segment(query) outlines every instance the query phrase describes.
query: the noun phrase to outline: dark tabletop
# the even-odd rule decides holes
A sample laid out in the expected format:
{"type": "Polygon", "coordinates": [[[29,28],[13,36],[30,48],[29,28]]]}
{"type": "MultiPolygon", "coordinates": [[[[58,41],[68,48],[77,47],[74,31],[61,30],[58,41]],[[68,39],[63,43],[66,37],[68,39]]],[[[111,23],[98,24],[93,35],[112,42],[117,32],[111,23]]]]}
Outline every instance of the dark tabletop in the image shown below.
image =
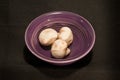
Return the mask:
{"type": "Polygon", "coordinates": [[[0,80],[120,80],[120,4],[119,0],[0,0],[0,80]],[[90,21],[94,28],[96,33],[96,40],[95,45],[93,49],[86,57],[79,61],[71,65],[67,66],[62,66],[60,67],[51,65],[40,60],[33,56],[25,46],[24,35],[25,30],[30,22],[35,18],[40,15],[47,12],[56,11],[64,11],[62,10],[74,12],[84,17],[88,20],[90,21]]]}

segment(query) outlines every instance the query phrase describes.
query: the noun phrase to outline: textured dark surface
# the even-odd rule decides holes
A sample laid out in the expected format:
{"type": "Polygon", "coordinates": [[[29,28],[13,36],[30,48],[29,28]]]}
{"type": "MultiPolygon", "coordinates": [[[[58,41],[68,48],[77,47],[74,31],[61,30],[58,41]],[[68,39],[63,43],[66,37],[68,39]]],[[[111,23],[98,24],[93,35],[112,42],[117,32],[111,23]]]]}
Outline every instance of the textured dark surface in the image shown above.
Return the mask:
{"type": "Polygon", "coordinates": [[[57,80],[89,80],[120,80],[120,35],[119,37],[120,31],[120,4],[119,0],[0,0],[0,53],[0,80],[57,80]],[[84,17],[90,21],[94,28],[96,33],[96,42],[94,47],[90,54],[80,61],[79,61],[74,64],[67,66],[63,67],[59,67],[53,66],[42,61],[33,56],[27,49],[25,45],[24,38],[24,34],[26,27],[27,27],[31,20],[35,18],[41,14],[51,11],[55,11],[56,10],[65,10],[74,12],[84,17]]]}

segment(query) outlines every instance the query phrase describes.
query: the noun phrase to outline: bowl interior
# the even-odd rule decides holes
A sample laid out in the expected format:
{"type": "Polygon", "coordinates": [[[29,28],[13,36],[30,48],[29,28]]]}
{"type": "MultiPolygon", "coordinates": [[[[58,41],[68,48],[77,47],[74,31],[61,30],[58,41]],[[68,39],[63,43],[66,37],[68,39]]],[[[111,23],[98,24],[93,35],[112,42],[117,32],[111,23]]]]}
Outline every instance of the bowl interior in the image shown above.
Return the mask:
{"type": "Polygon", "coordinates": [[[94,38],[95,38],[93,29],[89,22],[87,20],[80,16],[76,14],[68,12],[55,12],[51,13],[48,13],[40,16],[33,20],[29,25],[26,31],[25,39],[26,41],[27,46],[33,54],[39,58],[41,58],[48,61],[66,61],[71,60],[77,58],[84,57],[90,50],[93,46],[94,42],[94,38]],[[39,43],[38,38],[39,33],[43,30],[47,28],[52,28],[58,31],[62,27],[63,27],[66,26],[70,28],[72,30],[74,39],[73,38],[73,42],[69,47],[71,51],[70,55],[69,55],[66,57],[62,59],[56,59],[51,56],[51,52],[50,51],[51,47],[49,46],[43,46],[39,43]]]}

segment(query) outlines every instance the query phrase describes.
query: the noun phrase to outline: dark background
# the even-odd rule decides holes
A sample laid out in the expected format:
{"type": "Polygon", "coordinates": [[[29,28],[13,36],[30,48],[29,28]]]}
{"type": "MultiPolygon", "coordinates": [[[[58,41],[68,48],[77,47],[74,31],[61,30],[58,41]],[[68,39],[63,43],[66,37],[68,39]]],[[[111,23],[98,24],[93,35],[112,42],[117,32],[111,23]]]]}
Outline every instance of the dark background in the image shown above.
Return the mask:
{"type": "Polygon", "coordinates": [[[120,4],[119,0],[0,0],[0,80],[120,80],[120,4]],[[44,13],[52,11],[57,11],[65,10],[69,11],[74,12],[88,19],[93,26],[95,30],[96,34],[96,42],[94,47],[90,54],[88,55],[83,59],[71,65],[67,66],[63,66],[59,67],[51,65],[42,61],[38,59],[30,53],[28,49],[26,48],[24,40],[24,34],[25,30],[30,22],[35,18],[40,15],[44,13]]]}

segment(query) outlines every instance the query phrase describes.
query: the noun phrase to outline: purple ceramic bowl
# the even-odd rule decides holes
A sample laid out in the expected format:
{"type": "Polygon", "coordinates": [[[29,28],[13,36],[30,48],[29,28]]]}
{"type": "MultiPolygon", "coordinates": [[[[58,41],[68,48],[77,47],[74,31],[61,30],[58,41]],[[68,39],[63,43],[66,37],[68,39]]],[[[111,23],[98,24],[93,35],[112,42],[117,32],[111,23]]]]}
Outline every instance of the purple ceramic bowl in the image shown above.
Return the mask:
{"type": "Polygon", "coordinates": [[[95,34],[94,30],[92,26],[86,19],[79,15],[71,12],[63,11],[58,11],[54,12],[51,12],[41,15],[33,20],[28,26],[25,33],[25,42],[28,48],[31,52],[34,55],[40,59],[47,62],[57,65],[67,65],[72,63],[86,56],[90,51],[93,47],[95,42],[95,34]],[[67,27],[71,28],[72,32],[73,32],[74,38],[73,42],[69,47],[71,51],[70,55],[62,59],[56,59],[51,56],[50,47],[46,47],[41,45],[40,44],[38,40],[38,36],[40,32],[44,29],[48,28],[52,28],[58,31],[59,31],[60,28],[64,26],[68,26],[67,27]]]}

